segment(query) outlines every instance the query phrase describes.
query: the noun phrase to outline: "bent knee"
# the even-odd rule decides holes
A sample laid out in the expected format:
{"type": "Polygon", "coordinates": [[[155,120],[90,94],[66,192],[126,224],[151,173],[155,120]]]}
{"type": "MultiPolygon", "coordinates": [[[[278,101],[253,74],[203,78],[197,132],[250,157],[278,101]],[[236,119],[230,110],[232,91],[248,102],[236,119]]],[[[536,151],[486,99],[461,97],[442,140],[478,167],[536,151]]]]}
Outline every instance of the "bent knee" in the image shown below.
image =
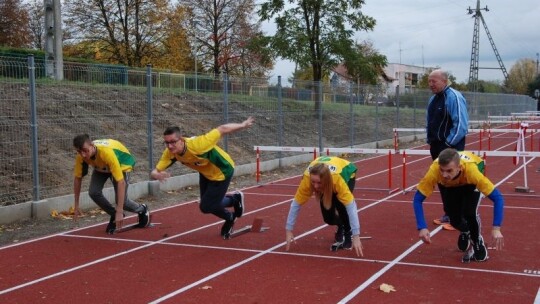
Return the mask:
{"type": "Polygon", "coordinates": [[[199,208],[202,213],[208,214],[206,213],[211,213],[212,211],[212,210],[209,206],[204,204],[200,204],[199,207],[199,208]]]}

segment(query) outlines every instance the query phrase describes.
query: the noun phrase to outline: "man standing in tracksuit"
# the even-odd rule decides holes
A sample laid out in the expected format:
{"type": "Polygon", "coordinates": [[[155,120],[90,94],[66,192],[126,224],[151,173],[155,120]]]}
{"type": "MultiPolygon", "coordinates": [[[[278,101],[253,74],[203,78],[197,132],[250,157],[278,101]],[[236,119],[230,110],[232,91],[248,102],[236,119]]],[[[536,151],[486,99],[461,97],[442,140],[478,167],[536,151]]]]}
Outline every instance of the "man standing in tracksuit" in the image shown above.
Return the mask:
{"type": "MultiPolygon", "coordinates": [[[[459,151],[464,151],[465,145],[465,137],[468,131],[468,116],[466,100],[460,92],[450,87],[448,83],[448,72],[438,69],[431,72],[428,78],[428,84],[431,90],[434,94],[429,101],[427,111],[427,142],[430,146],[430,153],[433,160],[436,159],[441,151],[447,148],[453,148],[459,151]]],[[[449,223],[449,219],[446,213],[440,218],[433,221],[436,224],[441,225],[448,230],[455,230],[449,223]]]]}

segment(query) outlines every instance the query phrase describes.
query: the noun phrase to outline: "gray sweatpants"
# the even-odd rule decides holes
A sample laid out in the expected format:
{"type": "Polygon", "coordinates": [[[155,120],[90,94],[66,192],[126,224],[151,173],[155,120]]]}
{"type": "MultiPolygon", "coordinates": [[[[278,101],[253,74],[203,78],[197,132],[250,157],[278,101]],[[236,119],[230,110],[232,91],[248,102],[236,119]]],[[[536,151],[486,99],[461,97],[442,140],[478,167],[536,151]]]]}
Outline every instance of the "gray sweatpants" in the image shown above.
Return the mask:
{"type": "MultiPolygon", "coordinates": [[[[115,198],[116,200],[117,187],[117,183],[113,178],[111,173],[105,173],[93,170],[90,183],[89,190],[89,195],[94,202],[103,210],[109,215],[114,216],[115,214],[115,209],[109,201],[103,194],[103,190],[105,182],[109,179],[112,181],[115,192],[115,198]]],[[[125,197],[123,209],[132,212],[136,213],[141,212],[145,209],[143,206],[129,199],[127,194],[128,192],[129,180],[130,172],[124,172],[125,190],[125,197]]]]}

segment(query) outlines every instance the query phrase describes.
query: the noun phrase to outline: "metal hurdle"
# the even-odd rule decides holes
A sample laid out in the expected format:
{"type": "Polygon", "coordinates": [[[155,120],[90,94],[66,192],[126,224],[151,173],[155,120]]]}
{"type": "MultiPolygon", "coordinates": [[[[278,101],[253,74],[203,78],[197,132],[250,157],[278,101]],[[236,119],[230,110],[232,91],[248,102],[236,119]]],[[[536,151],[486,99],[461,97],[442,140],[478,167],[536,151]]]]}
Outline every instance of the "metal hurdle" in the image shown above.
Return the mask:
{"type": "MultiPolygon", "coordinates": [[[[535,192],[528,187],[528,180],[526,167],[526,157],[540,157],[540,152],[516,151],[490,151],[480,150],[474,151],[468,150],[477,155],[482,156],[485,161],[489,157],[512,157],[516,159],[523,159],[524,182],[524,186],[516,186],[515,189],[516,192],[523,192],[528,193],[535,192]]],[[[407,191],[406,178],[407,173],[406,170],[406,155],[430,155],[429,150],[412,150],[404,149],[399,152],[403,155],[402,170],[402,188],[404,193],[409,192],[407,191]]],[[[486,162],[485,168],[487,169],[484,173],[486,176],[488,167],[486,162]]],[[[520,149],[524,148],[523,143],[520,149]]]]}
{"type": "MultiPolygon", "coordinates": [[[[483,138],[487,132],[488,142],[488,150],[491,150],[491,133],[520,133],[519,123],[516,128],[506,129],[493,128],[481,129],[468,129],[468,133],[479,133],[479,146],[478,150],[483,150],[483,138]]],[[[396,154],[399,149],[399,136],[398,132],[425,132],[425,129],[419,128],[393,128],[394,136],[394,147],[396,154]]],[[[536,133],[540,132],[540,129],[531,128],[527,128],[525,131],[524,136],[527,137],[527,132],[530,132],[530,151],[534,151],[534,137],[536,133]]],[[[538,150],[540,151],[540,142],[539,140],[538,150]]],[[[522,122],[522,124],[528,124],[528,122],[522,122]]]]}
{"type": "MultiPolygon", "coordinates": [[[[392,190],[392,155],[395,151],[392,149],[374,149],[352,148],[325,148],[326,155],[330,155],[330,153],[338,153],[345,154],[343,153],[356,154],[384,154],[388,155],[388,188],[354,188],[358,189],[380,191],[387,191],[391,193],[399,190],[399,187],[392,190]]],[[[317,147],[299,147],[277,146],[254,146],[254,150],[256,151],[256,180],[258,184],[260,180],[260,164],[261,156],[260,158],[261,151],[284,152],[309,152],[314,154],[314,159],[322,153],[317,147]]]]}
{"type": "Polygon", "coordinates": [[[330,155],[330,153],[339,153],[362,154],[384,154],[388,155],[388,189],[380,188],[373,188],[359,187],[354,189],[370,190],[379,191],[387,191],[391,194],[399,190],[399,187],[392,189],[392,155],[396,151],[392,149],[380,149],[346,148],[326,148],[325,150],[327,155],[330,155]]]}
{"type": "Polygon", "coordinates": [[[254,150],[256,151],[256,182],[259,183],[260,181],[260,157],[261,151],[278,152],[296,152],[313,153],[313,159],[316,159],[320,148],[314,147],[301,147],[279,146],[254,146],[254,150]]]}

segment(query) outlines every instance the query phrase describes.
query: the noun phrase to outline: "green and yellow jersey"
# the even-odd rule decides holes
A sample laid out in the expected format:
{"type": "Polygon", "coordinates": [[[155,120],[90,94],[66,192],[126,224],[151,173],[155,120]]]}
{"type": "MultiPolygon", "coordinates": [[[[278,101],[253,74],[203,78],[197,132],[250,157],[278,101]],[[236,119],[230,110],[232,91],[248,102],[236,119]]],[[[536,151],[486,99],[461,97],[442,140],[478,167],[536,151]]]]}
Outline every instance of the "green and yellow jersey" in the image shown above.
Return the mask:
{"type": "Polygon", "coordinates": [[[427,197],[431,195],[436,185],[440,184],[445,187],[457,187],[465,185],[475,185],[478,190],[486,196],[488,196],[495,188],[491,181],[483,175],[484,167],[484,162],[482,158],[468,151],[459,152],[460,156],[460,162],[461,172],[458,177],[452,180],[445,180],[440,173],[438,158],[433,162],[425,176],[421,180],[417,187],[417,188],[423,195],[427,197]]]}
{"type": "Polygon", "coordinates": [[[183,138],[186,146],[185,152],[181,155],[171,153],[166,147],[156,167],[157,171],[164,171],[174,163],[178,161],[187,166],[197,171],[211,181],[222,181],[232,176],[234,169],[234,162],[228,154],[217,145],[221,137],[221,133],[216,128],[205,134],[190,138],[183,138]]]}
{"type": "Polygon", "coordinates": [[[128,149],[121,142],[111,139],[99,139],[92,141],[96,148],[96,153],[89,161],[85,161],[81,155],[77,154],[75,159],[74,176],[80,179],[88,173],[88,166],[92,167],[97,171],[107,173],[111,173],[116,182],[124,179],[123,172],[131,172],[136,162],[135,158],[130,153],[128,149]]]}
{"type": "Polygon", "coordinates": [[[295,195],[295,201],[300,205],[306,203],[312,195],[311,188],[310,175],[309,170],[315,165],[319,163],[323,163],[327,165],[332,174],[333,190],[339,201],[346,205],[350,204],[354,201],[354,197],[349,188],[348,183],[351,179],[355,178],[357,169],[355,165],[348,161],[337,157],[321,156],[310,163],[304,173],[300,184],[295,195]]]}

